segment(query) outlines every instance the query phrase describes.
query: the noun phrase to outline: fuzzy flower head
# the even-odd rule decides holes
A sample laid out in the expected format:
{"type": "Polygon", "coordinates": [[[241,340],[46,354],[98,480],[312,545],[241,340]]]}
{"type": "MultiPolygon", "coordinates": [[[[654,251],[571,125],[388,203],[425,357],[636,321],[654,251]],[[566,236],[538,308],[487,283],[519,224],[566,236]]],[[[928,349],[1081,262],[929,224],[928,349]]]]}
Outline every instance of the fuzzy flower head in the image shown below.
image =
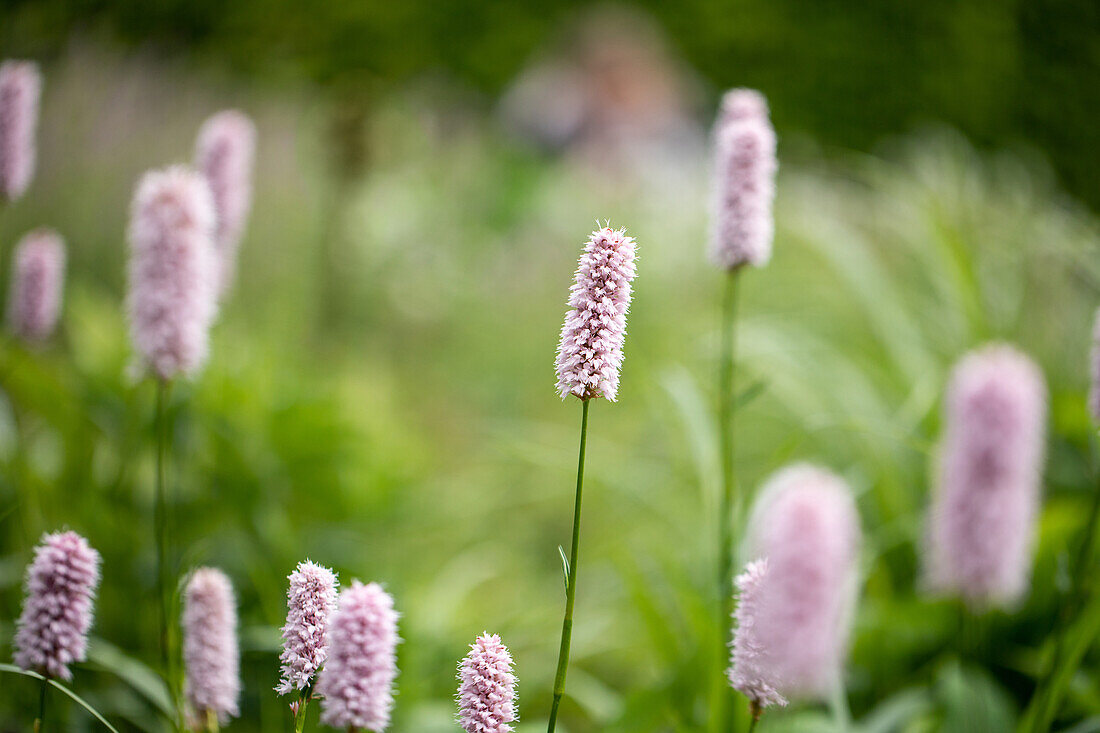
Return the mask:
{"type": "Polygon", "coordinates": [[[747,696],[756,710],[772,705],[786,706],[787,700],[777,691],[782,682],[774,677],[776,671],[768,648],[758,637],[756,626],[758,622],[763,581],[767,577],[768,567],[766,558],[747,563],[743,573],[734,580],[738,590],[738,602],[734,617],[736,626],[731,647],[731,666],[728,673],[731,686],[747,696]]]}
{"type": "Polygon", "coordinates": [[[184,592],[182,620],[183,636],[183,655],[186,675],[185,694],[191,716],[198,721],[204,721],[212,714],[223,724],[239,714],[238,703],[240,688],[236,603],[230,579],[221,571],[213,568],[198,568],[193,572],[184,592]]]}
{"type": "Polygon", "coordinates": [[[769,120],[766,100],[758,91],[747,89],[733,89],[723,97],[714,135],[715,161],[714,206],[711,258],[715,264],[726,269],[734,269],[746,264],[763,267],[771,257],[774,224],[772,211],[777,166],[775,133],[769,120]]]}
{"type": "Polygon", "coordinates": [[[751,628],[754,649],[764,650],[747,672],[770,682],[783,696],[799,698],[825,698],[842,673],[858,587],[857,563],[861,537],[859,518],[851,492],[843,480],[827,470],[806,464],[795,464],[774,474],[763,488],[751,515],[746,549],[749,557],[767,559],[767,573],[757,575],[750,593],[753,621],[751,628]]]}
{"type": "Polygon", "coordinates": [[[282,672],[280,683],[275,689],[281,695],[306,689],[313,681],[315,675],[324,663],[325,659],[329,620],[336,607],[337,597],[337,577],[331,570],[307,560],[299,564],[296,569],[289,577],[287,600],[288,609],[286,623],[283,628],[283,651],[280,657],[282,672]]]}
{"type": "Polygon", "coordinates": [[[214,211],[210,190],[203,177],[184,167],[178,166],[148,173],[141,180],[133,201],[129,234],[131,248],[128,303],[131,336],[143,366],[165,381],[179,375],[190,376],[204,363],[208,352],[208,333],[216,308],[216,267],[212,242],[214,211]]]}
{"type": "Polygon", "coordinates": [[[1044,455],[1047,396],[1042,373],[1030,359],[1009,345],[993,344],[966,355],[954,368],[947,389],[937,480],[927,528],[926,581],[932,591],[962,596],[972,607],[1006,606],[1020,599],[1029,585],[1033,526],[1039,506],[1044,455]]]}
{"type": "Polygon", "coordinates": [[[337,609],[330,619],[327,659],[319,677],[316,689],[322,700],[321,722],[336,728],[362,728],[377,733],[388,728],[393,703],[394,683],[397,674],[396,655],[398,614],[395,610],[392,597],[375,582],[367,585],[355,581],[340,593],[337,609]]]}
{"type": "Polygon", "coordinates": [[[1091,350],[1090,387],[1088,399],[1089,412],[1095,425],[1100,427],[1100,309],[1098,309],[1095,316],[1092,335],[1093,341],[1091,350]]]}
{"type": "Polygon", "coordinates": [[[14,254],[14,262],[7,314],[10,329],[19,337],[29,342],[44,341],[53,333],[60,315],[66,255],[63,240],[54,230],[40,229],[29,233],[18,244],[14,254]]]}
{"type": "Polygon", "coordinates": [[[516,721],[515,698],[516,678],[512,671],[512,657],[499,636],[486,634],[477,637],[459,666],[457,676],[460,683],[456,699],[459,707],[458,721],[465,733],[510,733],[515,729],[510,724],[516,721]]]}
{"type": "Polygon", "coordinates": [[[80,534],[70,531],[44,535],[26,572],[24,603],[13,642],[15,664],[23,669],[36,671],[48,677],[70,680],[72,675],[68,665],[73,662],[82,662],[86,659],[87,636],[93,620],[94,602],[100,578],[100,556],[80,534]]]}
{"type": "Polygon", "coordinates": [[[230,286],[235,273],[237,249],[251,205],[252,189],[252,173],[255,150],[256,130],[252,121],[245,113],[235,110],[226,110],[215,114],[206,120],[200,129],[196,144],[195,167],[208,181],[213,197],[215,212],[214,242],[217,254],[218,278],[218,291],[221,295],[230,286]]]}
{"type": "Polygon", "coordinates": [[[36,159],[36,134],[41,86],[41,78],[37,65],[32,62],[8,60],[0,64],[0,200],[14,201],[25,192],[33,177],[36,159]]]}
{"type": "Polygon", "coordinates": [[[581,254],[568,302],[569,307],[561,333],[556,362],[559,395],[563,398],[571,394],[583,400],[600,397],[616,401],[626,328],[626,320],[631,300],[632,281],[635,277],[636,242],[625,234],[625,229],[614,230],[607,226],[592,233],[581,254]]]}

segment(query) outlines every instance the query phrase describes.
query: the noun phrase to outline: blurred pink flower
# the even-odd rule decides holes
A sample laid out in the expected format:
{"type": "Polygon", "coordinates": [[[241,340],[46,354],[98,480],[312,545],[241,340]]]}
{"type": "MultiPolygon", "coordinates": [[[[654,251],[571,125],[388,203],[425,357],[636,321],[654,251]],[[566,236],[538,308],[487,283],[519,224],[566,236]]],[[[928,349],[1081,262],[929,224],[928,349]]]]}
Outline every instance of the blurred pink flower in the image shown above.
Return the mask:
{"type": "Polygon", "coordinates": [[[756,627],[760,611],[761,584],[767,578],[768,566],[766,558],[747,563],[743,573],[735,579],[738,590],[738,605],[734,615],[736,623],[731,650],[731,665],[728,674],[732,687],[746,695],[757,709],[773,705],[786,706],[788,701],[777,691],[782,682],[775,677],[776,672],[767,646],[759,639],[756,627]]]}
{"type": "Polygon", "coordinates": [[[994,343],[964,356],[953,370],[945,399],[944,429],[940,449],[937,484],[929,516],[926,568],[928,585],[934,592],[959,594],[973,606],[1010,605],[1024,595],[1029,582],[1034,521],[1039,507],[1044,454],[1047,395],[1042,373],[1029,358],[1011,346],[994,343]]]}
{"type": "Polygon", "coordinates": [[[33,177],[36,159],[36,134],[41,86],[41,77],[37,66],[34,62],[7,60],[0,64],[0,199],[15,200],[24,194],[33,177]]]}
{"type": "Polygon", "coordinates": [[[255,151],[256,131],[252,120],[245,114],[237,110],[226,110],[215,114],[206,120],[200,129],[196,143],[195,168],[207,178],[213,196],[215,215],[214,243],[217,254],[217,289],[220,296],[229,288],[235,275],[238,244],[244,229],[251,203],[252,191],[252,171],[255,151]]]}
{"type": "Polygon", "coordinates": [[[18,244],[14,254],[14,262],[7,314],[11,330],[22,339],[29,341],[40,341],[49,337],[55,329],[61,308],[66,255],[63,240],[54,230],[38,229],[27,234],[18,244]]]}
{"type": "Polygon", "coordinates": [[[753,636],[758,649],[765,650],[753,666],[777,687],[778,692],[790,698],[825,698],[842,675],[858,587],[857,561],[861,538],[859,518],[850,489],[841,478],[824,469],[806,464],[795,464],[775,473],[763,487],[751,514],[746,547],[749,557],[767,558],[768,570],[753,590],[753,636]]]}
{"type": "Polygon", "coordinates": [[[283,631],[284,646],[280,659],[282,666],[282,675],[279,685],[274,689],[281,695],[306,689],[325,660],[329,619],[336,607],[337,597],[337,578],[331,570],[307,560],[299,564],[290,576],[287,597],[288,612],[283,631]]]}
{"type": "Polygon", "coordinates": [[[83,662],[86,657],[87,635],[92,624],[95,597],[100,578],[100,556],[83,537],[71,531],[44,535],[26,572],[24,602],[13,643],[15,664],[23,669],[36,671],[46,676],[68,680],[72,678],[68,665],[73,662],[83,662]]]}
{"type": "Polygon", "coordinates": [[[205,721],[208,714],[213,713],[222,724],[239,714],[238,703],[240,687],[236,605],[232,586],[228,577],[218,569],[205,567],[194,570],[184,592],[182,620],[183,636],[183,655],[186,675],[185,692],[190,714],[198,721],[205,721]]]}
{"type": "Polygon", "coordinates": [[[131,250],[128,302],[132,340],[144,366],[164,380],[193,374],[205,361],[208,351],[208,333],[216,308],[216,270],[212,241],[214,211],[209,187],[202,176],[184,167],[177,166],[147,173],[140,182],[133,201],[129,234],[131,250]]]}
{"type": "Polygon", "coordinates": [[[398,613],[394,610],[393,599],[376,583],[365,585],[356,580],[340,593],[337,609],[330,619],[327,659],[319,677],[316,689],[322,700],[321,722],[336,728],[363,728],[376,733],[388,728],[393,703],[394,683],[397,674],[396,655],[398,613]]]}
{"type": "Polygon", "coordinates": [[[515,692],[516,678],[512,671],[512,657],[499,636],[486,634],[478,637],[459,666],[458,677],[460,683],[457,695],[459,709],[458,722],[466,733],[509,733],[515,729],[510,724],[517,720],[515,708],[515,692]]]}
{"type": "Polygon", "coordinates": [[[772,208],[775,192],[776,156],[776,136],[769,120],[766,100],[758,91],[747,89],[735,89],[726,93],[723,99],[714,135],[715,157],[714,213],[711,258],[720,268],[733,269],[748,264],[761,267],[768,262],[771,256],[774,227],[772,208]]]}
{"type": "Polygon", "coordinates": [[[613,230],[608,226],[592,233],[581,255],[568,302],[570,309],[566,315],[557,354],[556,364],[559,394],[563,399],[570,393],[584,400],[603,396],[612,402],[616,400],[626,329],[626,319],[631,300],[631,282],[635,277],[636,242],[633,238],[625,235],[625,229],[613,230]]]}

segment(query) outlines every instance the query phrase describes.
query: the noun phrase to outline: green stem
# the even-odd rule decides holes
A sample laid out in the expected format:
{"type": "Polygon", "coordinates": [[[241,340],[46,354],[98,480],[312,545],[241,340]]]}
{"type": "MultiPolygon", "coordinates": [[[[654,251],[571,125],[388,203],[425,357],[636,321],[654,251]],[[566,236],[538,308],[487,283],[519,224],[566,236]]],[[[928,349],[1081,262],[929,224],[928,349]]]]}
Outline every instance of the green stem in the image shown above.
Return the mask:
{"type": "Polygon", "coordinates": [[[167,466],[170,449],[170,437],[169,420],[167,415],[171,383],[158,379],[156,389],[155,419],[154,426],[156,449],[156,468],[154,514],[154,526],[156,550],[156,586],[159,620],[158,639],[162,670],[168,687],[173,706],[172,724],[177,730],[181,728],[177,666],[174,651],[176,637],[171,613],[174,590],[169,566],[170,528],[168,511],[167,466]]]}
{"type": "Polygon", "coordinates": [[[759,722],[759,716],[756,716],[751,719],[750,727],[749,725],[748,733],[754,733],[755,730],[759,722]]]}
{"type": "Polygon", "coordinates": [[[553,699],[548,726],[548,733],[554,733],[558,711],[564,691],[570,647],[576,586],[584,464],[590,400],[585,398],[582,402],[582,418],[573,523],[570,558],[567,579],[565,615],[563,621],[560,647],[553,691],[553,699]]]}
{"type": "Polygon", "coordinates": [[[1041,676],[1033,698],[1034,713],[1032,730],[1041,733],[1049,731],[1061,701],[1062,693],[1052,682],[1058,678],[1065,660],[1066,639],[1073,620],[1084,604],[1087,593],[1087,579],[1088,561],[1093,556],[1098,520],[1100,516],[1100,469],[1098,469],[1090,510],[1082,539],[1072,567],[1068,601],[1062,604],[1055,644],[1050,665],[1041,676]]]}
{"type": "Polygon", "coordinates": [[[295,733],[302,733],[304,730],[306,719],[306,711],[309,701],[309,697],[304,695],[299,698],[299,706],[295,716],[295,733]]]}
{"type": "Polygon", "coordinates": [[[39,702],[39,710],[38,715],[34,723],[34,733],[40,733],[44,724],[46,707],[47,692],[49,684],[48,678],[43,676],[40,687],[39,702]]]}
{"type": "Polygon", "coordinates": [[[733,609],[733,539],[734,525],[738,522],[739,508],[736,498],[734,470],[734,442],[735,332],[739,268],[727,272],[721,308],[718,422],[721,466],[721,487],[718,535],[719,540],[717,569],[718,609],[718,638],[722,643],[717,651],[718,659],[717,670],[721,679],[713,682],[716,692],[712,704],[714,733],[730,730],[731,725],[730,715],[732,711],[731,696],[723,672],[727,659],[733,609]]]}

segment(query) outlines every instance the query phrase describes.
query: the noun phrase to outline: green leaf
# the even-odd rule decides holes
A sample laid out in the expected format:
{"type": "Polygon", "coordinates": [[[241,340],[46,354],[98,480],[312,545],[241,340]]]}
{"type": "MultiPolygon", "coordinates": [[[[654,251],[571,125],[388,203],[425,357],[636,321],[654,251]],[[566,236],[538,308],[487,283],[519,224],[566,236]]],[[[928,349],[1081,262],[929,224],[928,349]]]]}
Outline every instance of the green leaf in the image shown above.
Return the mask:
{"type": "Polygon", "coordinates": [[[171,697],[168,689],[160,675],[143,663],[125,654],[122,650],[98,638],[90,639],[88,654],[89,661],[102,667],[124,681],[151,703],[170,720],[175,718],[171,697]]]}
{"type": "MultiPolygon", "coordinates": [[[[65,686],[53,679],[48,679],[48,684],[62,692],[86,710],[109,730],[113,733],[119,733],[119,731],[112,725],[94,708],[88,703],[65,686]]],[[[7,672],[24,676],[39,680],[46,680],[46,678],[35,672],[20,669],[20,668],[10,664],[0,663],[0,672],[7,672]]]]}
{"type": "Polygon", "coordinates": [[[563,577],[566,591],[568,594],[570,565],[567,557],[562,546],[560,544],[558,548],[563,567],[563,577]]]}

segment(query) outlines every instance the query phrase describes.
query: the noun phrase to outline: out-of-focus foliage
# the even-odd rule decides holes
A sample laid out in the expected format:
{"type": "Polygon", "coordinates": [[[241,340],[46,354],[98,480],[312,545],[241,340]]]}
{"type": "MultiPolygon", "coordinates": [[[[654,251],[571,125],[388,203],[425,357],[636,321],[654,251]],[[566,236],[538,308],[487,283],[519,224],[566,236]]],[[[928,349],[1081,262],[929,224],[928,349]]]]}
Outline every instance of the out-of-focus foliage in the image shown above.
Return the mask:
{"type": "MultiPolygon", "coordinates": [[[[103,553],[104,573],[91,662],[76,669],[76,689],[125,730],[156,730],[165,692],[146,666],[153,655],[152,384],[132,379],[123,308],[126,216],[131,189],[142,170],[189,157],[196,127],[209,112],[233,104],[254,113],[259,131],[256,203],[242,251],[239,283],[215,330],[211,362],[198,381],[173,390],[173,538],[181,567],[216,564],[233,578],[240,601],[245,692],[237,731],[289,731],[290,715],[274,694],[286,575],[305,557],[335,567],[343,578],[384,581],[403,615],[395,731],[451,731],[455,664],[478,632],[500,632],[515,655],[524,733],[545,725],[564,599],[557,546],[568,542],[579,405],[553,394],[553,354],[575,259],[597,216],[627,227],[639,242],[639,271],[619,403],[592,407],[577,615],[563,724],[570,732],[702,730],[716,634],[712,583],[716,462],[712,410],[719,275],[705,263],[707,166],[702,156],[683,156],[677,164],[624,169],[572,155],[551,159],[506,141],[491,119],[421,84],[379,98],[365,128],[373,158],[364,178],[333,183],[324,153],[327,121],[311,86],[256,90],[143,59],[124,61],[80,46],[47,68],[39,176],[27,198],[0,213],[4,260],[19,233],[44,222],[58,227],[71,246],[63,333],[51,347],[30,353],[5,343],[0,371],[8,396],[0,410],[3,482],[0,518],[0,659],[7,659],[21,571],[39,532],[68,524],[103,553]],[[15,505],[14,482],[29,488],[15,505]]],[[[863,590],[849,672],[850,711],[860,731],[1006,730],[1026,704],[1057,610],[1056,589],[1092,485],[1084,394],[1090,320],[1100,289],[1097,224],[1059,190],[1043,165],[1008,153],[981,154],[954,132],[930,131],[884,144],[872,155],[827,156],[790,135],[782,141],[775,259],[745,276],[740,341],[743,385],[762,378],[766,388],[739,415],[737,472],[747,492],[790,459],[818,460],[843,474],[855,488],[866,534],[863,590]],[[1033,592],[1019,611],[966,620],[952,603],[927,601],[918,592],[920,535],[944,378],[963,351],[994,338],[1012,339],[1043,365],[1053,395],[1050,457],[1033,592]]],[[[1060,719],[1067,724],[1100,715],[1099,650],[1088,648],[1060,719]]],[[[33,713],[34,684],[7,676],[0,688],[0,730],[22,730],[33,713]]],[[[822,705],[769,713],[760,732],[832,730],[833,713],[822,705]]],[[[93,730],[87,715],[57,699],[50,715],[69,730],[93,730]]]]}

